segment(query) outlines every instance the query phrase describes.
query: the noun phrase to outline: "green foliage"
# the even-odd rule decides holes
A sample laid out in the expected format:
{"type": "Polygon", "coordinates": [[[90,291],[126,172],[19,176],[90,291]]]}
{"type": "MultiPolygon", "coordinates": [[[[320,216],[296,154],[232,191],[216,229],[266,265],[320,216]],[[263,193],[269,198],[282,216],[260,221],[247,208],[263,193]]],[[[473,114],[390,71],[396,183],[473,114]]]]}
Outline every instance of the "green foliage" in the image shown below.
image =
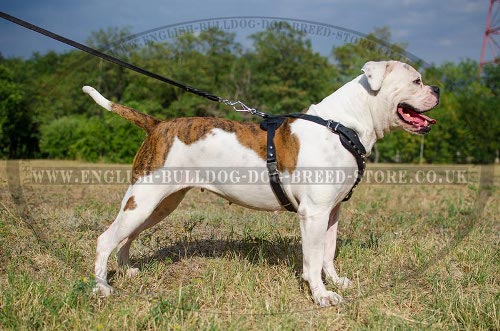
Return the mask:
{"type": "Polygon", "coordinates": [[[28,98],[22,84],[17,78],[13,69],[23,64],[16,61],[10,61],[10,63],[0,63],[0,156],[7,156],[10,158],[33,157],[37,149],[38,139],[37,124],[34,115],[29,109],[28,98]]]}
{"type": "Polygon", "coordinates": [[[439,67],[435,67],[427,70],[430,80],[442,89],[440,106],[432,113],[438,121],[436,128],[426,139],[430,148],[426,157],[429,161],[466,163],[464,162],[489,163],[493,162],[500,148],[499,142],[497,138],[500,134],[500,121],[498,87],[494,77],[498,77],[499,67],[491,67],[486,70],[482,77],[478,80],[478,64],[470,59],[457,64],[446,63],[439,67]]]}
{"type": "Polygon", "coordinates": [[[249,72],[251,76],[250,94],[245,100],[250,100],[264,112],[279,113],[287,113],[300,111],[330,94],[333,89],[333,80],[337,73],[335,67],[324,57],[313,51],[310,41],[306,38],[305,33],[294,30],[288,25],[281,25],[279,29],[272,29],[257,33],[252,36],[255,52],[249,54],[246,58],[249,63],[249,72]]]}
{"type": "Polygon", "coordinates": [[[81,121],[78,117],[74,116],[75,117],[64,117],[56,120],[46,125],[42,126],[41,131],[42,138],[40,142],[40,147],[43,154],[49,157],[59,159],[74,158],[70,151],[72,145],[76,143],[77,139],[76,133],[81,121]]]}
{"type": "Polygon", "coordinates": [[[105,128],[109,135],[105,151],[105,158],[112,162],[121,163],[125,162],[130,163],[145,137],[145,133],[143,131],[132,124],[112,114],[106,114],[105,128]]]}
{"type": "MultiPolygon", "coordinates": [[[[381,28],[377,28],[370,34],[354,43],[349,43],[332,50],[332,56],[340,72],[340,80],[338,81],[341,85],[355,77],[361,73],[361,69],[367,61],[398,60],[404,54],[406,45],[391,42],[391,33],[388,27],[381,28]]],[[[415,66],[417,64],[411,63],[415,66]]],[[[407,62],[405,59],[403,62],[407,62]]]]}
{"type": "Polygon", "coordinates": [[[42,138],[40,144],[40,148],[43,156],[59,159],[81,159],[91,161],[130,162],[144,137],[144,133],[139,129],[128,122],[118,117],[111,114],[107,114],[102,117],[96,117],[86,118],[82,116],[67,116],[54,121],[46,125],[41,127],[42,138]]]}
{"type": "MultiPolygon", "coordinates": [[[[50,52],[43,55],[36,53],[28,60],[0,58],[0,158],[22,158],[43,157],[118,162],[129,162],[144,136],[141,131],[116,115],[108,114],[93,104],[81,90],[82,85],[93,85],[106,97],[162,119],[190,116],[206,116],[223,117],[240,120],[244,117],[227,108],[176,88],[77,51],[71,51],[60,54],[50,52]]],[[[283,113],[300,111],[317,102],[360,73],[360,69],[366,61],[401,58],[407,45],[391,43],[391,34],[388,28],[379,28],[365,38],[333,49],[330,60],[314,51],[306,34],[282,23],[279,27],[259,32],[250,36],[251,47],[243,48],[235,39],[235,35],[218,29],[209,29],[198,34],[185,34],[172,41],[164,43],[148,43],[145,47],[125,50],[120,43],[129,33],[128,29],[111,28],[92,33],[87,43],[156,73],[230,99],[239,99],[265,112],[283,113]]],[[[423,76],[427,84],[438,85],[442,90],[440,106],[431,113],[438,121],[431,133],[424,138],[424,160],[429,163],[471,162],[482,163],[493,162],[499,151],[499,71],[498,66],[486,66],[479,80],[476,61],[466,60],[457,64],[451,63],[426,68],[423,76]]],[[[422,137],[401,132],[391,134],[377,143],[373,159],[382,162],[419,162],[422,137]]],[[[419,63],[411,63],[418,68],[419,63]]]]}

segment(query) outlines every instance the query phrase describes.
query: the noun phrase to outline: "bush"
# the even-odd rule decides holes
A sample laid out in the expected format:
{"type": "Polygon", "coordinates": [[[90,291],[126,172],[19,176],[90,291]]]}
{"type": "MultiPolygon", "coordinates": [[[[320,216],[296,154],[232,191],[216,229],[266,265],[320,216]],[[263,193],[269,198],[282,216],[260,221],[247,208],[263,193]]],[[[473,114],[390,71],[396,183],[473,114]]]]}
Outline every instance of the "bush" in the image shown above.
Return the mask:
{"type": "Polygon", "coordinates": [[[42,126],[41,129],[40,150],[43,155],[51,158],[64,159],[68,159],[76,158],[70,152],[71,148],[70,147],[78,141],[77,132],[82,120],[80,117],[64,117],[42,126]]]}
{"type": "Polygon", "coordinates": [[[87,117],[81,116],[69,116],[61,118],[46,125],[41,128],[41,140],[40,145],[41,151],[46,157],[60,159],[77,159],[94,162],[98,161],[121,162],[131,162],[145,135],[143,131],[133,125],[125,120],[113,114],[103,113],[102,116],[87,117]]]}

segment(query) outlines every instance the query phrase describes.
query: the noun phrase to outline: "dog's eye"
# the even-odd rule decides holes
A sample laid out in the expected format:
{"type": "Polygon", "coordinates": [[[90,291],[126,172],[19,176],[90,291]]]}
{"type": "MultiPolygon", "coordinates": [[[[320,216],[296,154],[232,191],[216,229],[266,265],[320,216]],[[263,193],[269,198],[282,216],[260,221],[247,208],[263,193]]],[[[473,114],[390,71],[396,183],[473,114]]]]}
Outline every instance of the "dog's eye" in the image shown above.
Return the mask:
{"type": "Polygon", "coordinates": [[[417,79],[412,82],[416,84],[419,85],[422,83],[422,82],[420,78],[417,79]]]}

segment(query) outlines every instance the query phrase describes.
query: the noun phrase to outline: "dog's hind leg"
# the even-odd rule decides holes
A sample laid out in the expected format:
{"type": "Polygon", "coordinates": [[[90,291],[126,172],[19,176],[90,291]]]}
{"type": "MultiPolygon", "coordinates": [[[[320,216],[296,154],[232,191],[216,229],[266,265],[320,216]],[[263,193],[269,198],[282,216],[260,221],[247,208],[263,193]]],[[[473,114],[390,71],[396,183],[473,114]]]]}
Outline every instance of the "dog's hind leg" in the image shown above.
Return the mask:
{"type": "Polygon", "coordinates": [[[126,270],[126,275],[130,277],[134,276],[139,272],[139,268],[134,268],[130,266],[129,255],[130,247],[132,243],[139,235],[143,231],[155,225],[167,217],[170,213],[174,211],[189,190],[189,188],[187,188],[176,192],[163,199],[157,206],[154,211],[141,226],[125,239],[120,244],[118,248],[118,265],[120,269],[126,270]]]}
{"type": "Polygon", "coordinates": [[[302,241],[303,259],[303,272],[302,277],[308,282],[314,301],[322,307],[338,304],[342,302],[342,297],[336,293],[331,291],[327,291],[321,277],[322,264],[324,259],[326,234],[329,218],[330,210],[316,212],[311,207],[308,211],[308,207],[302,209],[299,207],[300,224],[302,241]]]}
{"type": "MultiPolygon", "coordinates": [[[[107,265],[109,256],[114,249],[123,241],[129,237],[133,240],[143,229],[153,225],[159,221],[157,217],[150,218],[154,213],[158,206],[162,204],[164,198],[170,201],[168,197],[173,194],[182,189],[175,190],[171,187],[163,185],[157,185],[153,186],[145,184],[137,185],[130,186],[122,202],[121,208],[119,213],[115,220],[106,231],[99,236],[97,243],[95,269],[96,286],[94,292],[99,292],[105,296],[111,294],[112,289],[107,282],[107,265]],[[151,219],[151,224],[147,224],[149,219],[151,219]]],[[[122,258],[126,260],[127,248],[122,251],[122,258]]],[[[176,207],[181,199],[175,204],[170,204],[176,207]]],[[[127,241],[123,244],[127,245],[127,241]]],[[[164,213],[159,213],[160,216],[164,213]]]]}
{"type": "Polygon", "coordinates": [[[326,235],[325,251],[323,263],[323,271],[328,279],[329,278],[339,289],[345,289],[351,285],[351,281],[346,277],[339,277],[335,269],[333,261],[335,256],[337,236],[338,224],[338,220],[340,212],[340,204],[339,204],[331,211],[328,224],[328,229],[326,235]]]}

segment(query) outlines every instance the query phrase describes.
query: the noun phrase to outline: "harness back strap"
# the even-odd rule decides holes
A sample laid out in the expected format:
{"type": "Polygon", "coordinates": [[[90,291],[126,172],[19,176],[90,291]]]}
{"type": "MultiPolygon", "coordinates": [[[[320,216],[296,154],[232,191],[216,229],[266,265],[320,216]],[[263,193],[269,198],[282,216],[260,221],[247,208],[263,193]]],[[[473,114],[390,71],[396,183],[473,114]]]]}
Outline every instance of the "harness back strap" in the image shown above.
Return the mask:
{"type": "Polygon", "coordinates": [[[338,122],[330,120],[325,120],[320,117],[312,115],[300,113],[291,113],[293,114],[275,115],[266,115],[260,125],[261,129],[267,131],[267,146],[266,150],[267,162],[267,167],[269,175],[271,187],[281,206],[289,211],[296,212],[295,206],[291,202],[285,192],[279,176],[277,165],[277,159],[274,141],[275,132],[283,123],[286,118],[295,118],[310,121],[326,127],[332,132],[338,134],[342,144],[355,158],[358,168],[357,177],[355,183],[343,201],[348,201],[352,195],[354,188],[358,185],[362,178],[365,170],[366,164],[365,159],[366,151],[358,136],[355,131],[342,125],[338,122]]]}

